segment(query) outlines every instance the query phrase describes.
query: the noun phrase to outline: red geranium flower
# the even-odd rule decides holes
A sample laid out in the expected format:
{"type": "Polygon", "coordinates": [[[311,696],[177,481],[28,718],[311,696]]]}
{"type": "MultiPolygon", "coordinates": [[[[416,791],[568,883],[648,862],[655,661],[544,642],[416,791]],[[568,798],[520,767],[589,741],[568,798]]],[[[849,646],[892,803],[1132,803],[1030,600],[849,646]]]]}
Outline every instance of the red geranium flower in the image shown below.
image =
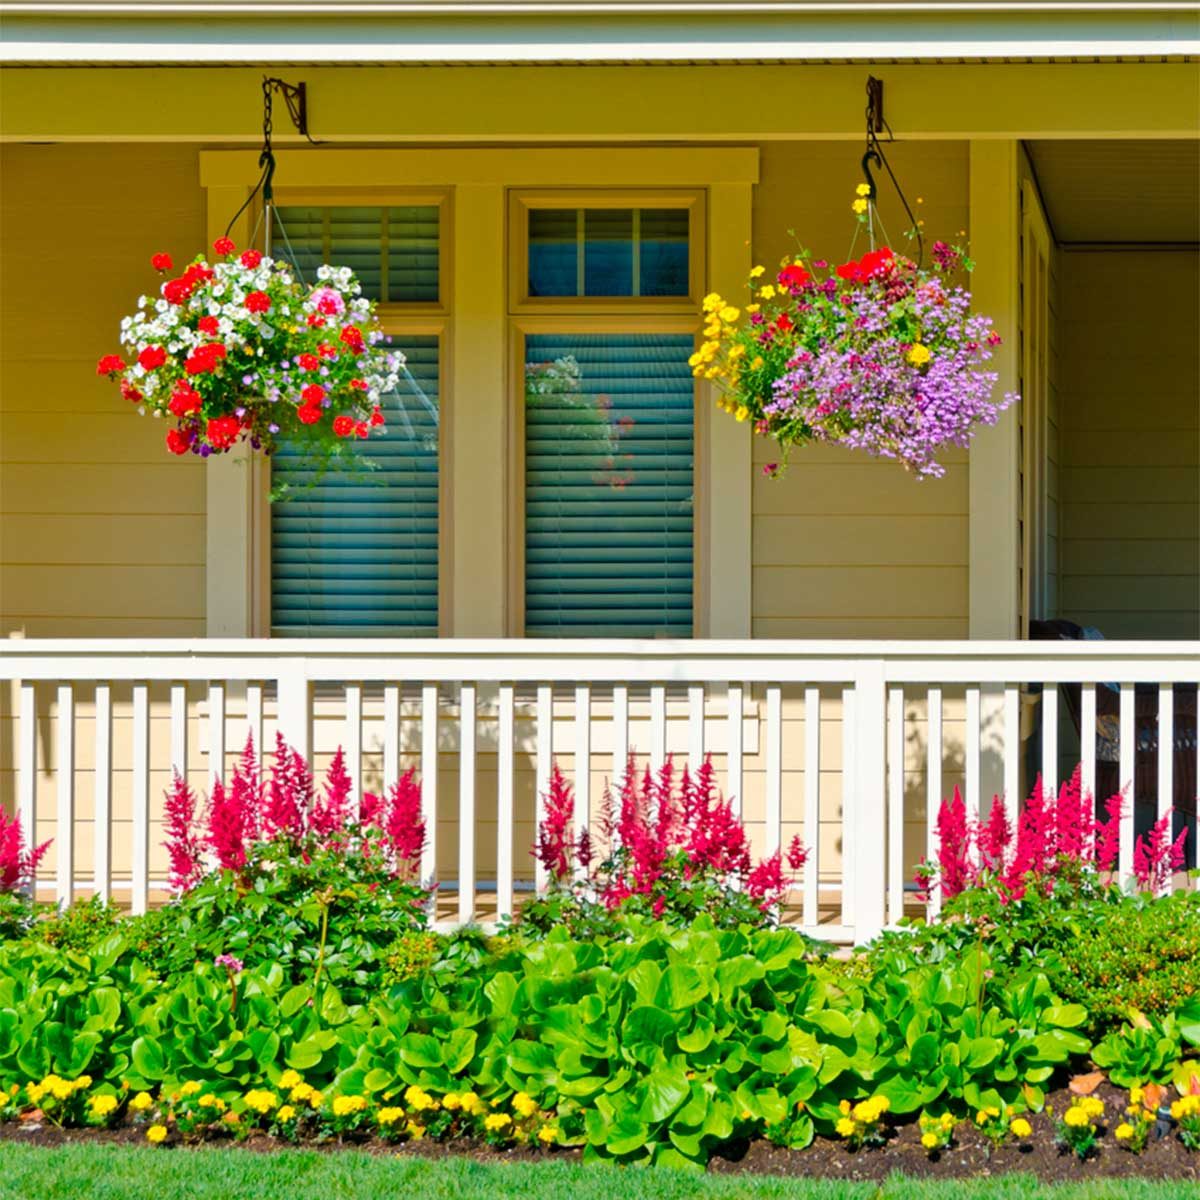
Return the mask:
{"type": "Polygon", "coordinates": [[[165,349],[159,344],[145,347],[140,353],[138,359],[139,364],[147,371],[153,370],[165,363],[167,356],[165,349]]]}
{"type": "Polygon", "coordinates": [[[199,284],[206,282],[214,277],[214,271],[204,263],[196,262],[188,265],[181,279],[194,289],[199,284]]]}
{"type": "Polygon", "coordinates": [[[170,429],[166,436],[166,443],[170,452],[177,455],[181,455],[187,452],[193,440],[190,434],[180,429],[170,429]]]}
{"type": "Polygon", "coordinates": [[[336,417],[333,422],[333,430],[336,435],[340,437],[346,437],[352,434],[355,429],[355,422],[350,416],[343,414],[336,417]]]}
{"type": "Polygon", "coordinates": [[[309,353],[302,353],[297,358],[298,365],[304,370],[308,371],[317,370],[320,365],[320,361],[316,355],[309,353]]]}
{"type": "Polygon", "coordinates": [[[199,411],[202,403],[202,399],[199,393],[189,384],[185,381],[180,381],[176,386],[172,394],[168,407],[173,414],[180,417],[199,411]]]}
{"type": "Polygon", "coordinates": [[[185,362],[185,370],[187,374],[193,375],[211,372],[215,371],[219,363],[227,354],[226,347],[220,343],[208,343],[196,347],[185,362]]]}
{"type": "Polygon", "coordinates": [[[119,355],[107,354],[99,359],[96,370],[97,375],[111,377],[125,370],[125,362],[119,355]]]}
{"type": "Polygon", "coordinates": [[[384,424],[385,418],[380,408],[376,407],[371,414],[370,419],[370,424],[374,426],[380,426],[384,424]]]}
{"type": "Polygon", "coordinates": [[[335,347],[325,342],[318,344],[317,352],[321,357],[329,359],[335,359],[338,353],[335,347]]]}
{"type": "Polygon", "coordinates": [[[355,352],[361,351],[364,347],[363,335],[360,329],[354,325],[347,325],[341,331],[339,339],[355,352]]]}
{"type": "Polygon", "coordinates": [[[173,269],[173,261],[170,255],[166,253],[155,253],[151,259],[151,264],[154,269],[161,272],[165,272],[173,269]]]}
{"type": "Polygon", "coordinates": [[[182,278],[169,280],[163,287],[162,292],[164,297],[170,304],[178,306],[183,305],[190,297],[192,293],[192,286],[188,281],[182,278]]]}
{"type": "Polygon", "coordinates": [[[268,311],[271,306],[271,299],[267,293],[260,291],[253,291],[245,297],[244,305],[248,312],[261,313],[268,311]]]}
{"type": "Polygon", "coordinates": [[[368,390],[368,386],[366,382],[360,378],[350,379],[348,386],[353,389],[364,391],[368,390]]]}
{"type": "Polygon", "coordinates": [[[207,334],[217,334],[219,327],[219,322],[217,316],[207,315],[199,319],[197,326],[198,331],[207,334]]]}
{"type": "Polygon", "coordinates": [[[241,423],[237,417],[231,416],[211,418],[207,423],[206,434],[208,442],[216,449],[226,449],[233,445],[241,429],[241,423]]]}
{"type": "Polygon", "coordinates": [[[257,268],[261,262],[263,257],[262,253],[256,249],[248,249],[241,254],[240,261],[242,265],[250,269],[257,268]]]}
{"type": "Polygon", "coordinates": [[[305,405],[312,406],[319,405],[325,398],[325,390],[320,384],[309,384],[304,387],[301,392],[301,398],[305,405]]]}
{"type": "Polygon", "coordinates": [[[780,285],[789,288],[800,288],[809,282],[811,277],[805,268],[798,264],[793,264],[784,268],[777,277],[780,285]]]}
{"type": "Polygon", "coordinates": [[[365,421],[359,421],[355,427],[355,432],[360,439],[365,438],[369,436],[369,424],[365,421]]]}
{"type": "Polygon", "coordinates": [[[215,240],[213,244],[213,248],[216,253],[223,256],[227,256],[233,254],[236,248],[233,240],[226,236],[222,236],[215,240]]]}
{"type": "Polygon", "coordinates": [[[305,405],[298,408],[297,413],[298,419],[305,424],[314,424],[318,422],[322,415],[322,409],[305,405]]]}
{"type": "Polygon", "coordinates": [[[788,332],[794,328],[794,323],[785,312],[778,317],[774,323],[775,332],[788,332]]]}
{"type": "Polygon", "coordinates": [[[307,318],[307,322],[308,326],[317,328],[324,327],[326,323],[323,317],[315,313],[310,313],[307,318]]]}
{"type": "Polygon", "coordinates": [[[121,386],[121,393],[124,398],[132,403],[137,403],[143,399],[143,393],[138,389],[127,381],[122,379],[121,386]]]}

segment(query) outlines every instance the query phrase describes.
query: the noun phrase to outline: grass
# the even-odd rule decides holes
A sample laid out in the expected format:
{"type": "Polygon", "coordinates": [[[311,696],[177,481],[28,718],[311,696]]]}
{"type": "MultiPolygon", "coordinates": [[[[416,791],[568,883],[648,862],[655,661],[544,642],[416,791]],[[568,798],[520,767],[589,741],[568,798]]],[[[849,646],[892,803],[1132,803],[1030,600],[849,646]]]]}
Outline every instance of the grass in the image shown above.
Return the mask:
{"type": "Polygon", "coordinates": [[[403,1157],[383,1158],[363,1154],[296,1151],[257,1155],[245,1151],[207,1148],[190,1151],[80,1144],[50,1148],[0,1144],[0,1200],[163,1200],[236,1200],[242,1196],[262,1200],[334,1200],[369,1200],[407,1196],[428,1200],[670,1200],[1175,1200],[1186,1193],[1191,1184],[1120,1180],[1055,1185],[1038,1183],[1032,1176],[1012,1174],[988,1180],[927,1182],[896,1177],[881,1185],[828,1180],[815,1181],[758,1177],[710,1177],[679,1172],[551,1163],[486,1164],[460,1159],[426,1160],[403,1157]]]}

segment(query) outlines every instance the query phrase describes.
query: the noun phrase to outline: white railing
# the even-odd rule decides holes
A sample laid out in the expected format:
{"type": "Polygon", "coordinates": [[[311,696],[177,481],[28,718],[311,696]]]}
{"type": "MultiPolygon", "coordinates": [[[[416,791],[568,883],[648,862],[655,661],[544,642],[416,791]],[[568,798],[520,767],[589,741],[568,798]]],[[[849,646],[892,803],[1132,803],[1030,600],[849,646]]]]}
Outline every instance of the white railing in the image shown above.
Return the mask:
{"type": "MultiPolygon", "coordinates": [[[[249,730],[260,747],[278,731],[311,759],[324,759],[340,743],[360,795],[364,778],[386,786],[409,764],[417,767],[429,833],[422,873],[438,878],[443,920],[462,922],[512,913],[520,891],[543,883],[528,854],[553,760],[558,757],[575,783],[579,828],[595,822],[604,781],[618,776],[630,751],[652,767],[672,754],[694,766],[710,753],[760,852],[774,852],[796,832],[811,851],[787,913],[793,923],[832,939],[862,940],[921,907],[910,882],[916,859],[931,849],[938,802],[959,783],[970,814],[981,815],[994,792],[1012,811],[1035,770],[1054,780],[1081,759],[1085,789],[1139,784],[1151,816],[1181,808],[1195,846],[1196,717],[1200,643],[491,641],[15,640],[0,645],[0,683],[11,693],[0,726],[0,786],[38,842],[52,836],[52,894],[62,902],[85,893],[125,894],[135,912],[165,893],[165,868],[155,836],[172,771],[204,783],[225,770],[249,730]]],[[[1120,838],[1120,872],[1129,875],[1135,840],[1131,805],[1120,838]]]]}

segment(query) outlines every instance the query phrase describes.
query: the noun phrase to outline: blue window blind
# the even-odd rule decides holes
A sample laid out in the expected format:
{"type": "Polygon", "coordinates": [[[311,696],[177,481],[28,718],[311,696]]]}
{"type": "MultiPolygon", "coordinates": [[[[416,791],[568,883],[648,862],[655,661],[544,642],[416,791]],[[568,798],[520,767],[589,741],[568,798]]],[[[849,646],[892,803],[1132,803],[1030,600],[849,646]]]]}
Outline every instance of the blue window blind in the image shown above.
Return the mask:
{"type": "Polygon", "coordinates": [[[530,297],[618,297],[647,296],[686,297],[689,289],[689,213],[685,208],[640,209],[603,208],[599,209],[530,209],[528,230],[529,290],[530,297]]]}
{"type": "Polygon", "coordinates": [[[438,406],[439,346],[437,336],[406,336],[395,340],[406,355],[412,380],[402,379],[397,393],[382,398],[387,432],[356,443],[356,451],[379,467],[356,474],[329,471],[318,483],[295,449],[282,446],[272,460],[273,483],[287,485],[290,497],[272,505],[272,625],[275,635],[436,635],[438,624],[438,406]]]}
{"type": "Polygon", "coordinates": [[[342,206],[304,207],[285,206],[274,210],[273,245],[277,256],[294,261],[308,283],[315,283],[317,269],[324,264],[349,267],[355,272],[367,297],[386,303],[438,302],[439,296],[439,207],[435,206],[375,207],[342,206]]]}
{"type": "Polygon", "coordinates": [[[525,479],[525,625],[530,636],[691,636],[693,603],[693,520],[694,386],[687,360],[695,345],[690,334],[531,334],[526,341],[525,479]]]}

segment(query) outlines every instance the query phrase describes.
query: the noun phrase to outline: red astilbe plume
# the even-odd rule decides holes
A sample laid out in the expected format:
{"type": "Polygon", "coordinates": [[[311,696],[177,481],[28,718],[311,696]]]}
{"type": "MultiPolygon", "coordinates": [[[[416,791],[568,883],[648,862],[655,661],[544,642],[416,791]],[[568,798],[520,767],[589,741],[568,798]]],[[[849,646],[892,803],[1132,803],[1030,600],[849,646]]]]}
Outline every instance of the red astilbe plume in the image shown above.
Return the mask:
{"type": "Polygon", "coordinates": [[[314,788],[312,776],[304,757],[288,746],[281,733],[277,733],[275,759],[265,791],[265,803],[263,809],[262,833],[269,841],[281,837],[296,842],[304,832],[313,806],[314,788]]]}
{"type": "Polygon", "coordinates": [[[31,886],[34,882],[38,866],[50,844],[50,840],[26,852],[20,817],[15,815],[10,821],[0,808],[0,893],[9,893],[31,886]]]}
{"type": "Polygon", "coordinates": [[[1188,828],[1183,829],[1175,840],[1171,842],[1171,813],[1166,813],[1153,825],[1148,834],[1138,838],[1134,851],[1133,864],[1135,877],[1142,891],[1157,893],[1165,891],[1169,888],[1173,874],[1184,864],[1184,849],[1188,828]]]}
{"type": "Polygon", "coordinates": [[[1043,876],[1053,865],[1055,856],[1056,826],[1053,796],[1047,796],[1041,776],[1038,774],[1032,791],[1019,816],[1017,823],[1015,851],[1004,875],[1004,883],[1015,899],[1024,894],[1026,877],[1031,874],[1043,876]]]}
{"type": "Polygon", "coordinates": [[[1090,796],[1085,797],[1082,787],[1081,774],[1081,765],[1077,765],[1069,780],[1063,785],[1054,801],[1055,854],[1081,861],[1092,858],[1095,825],[1093,806],[1090,796]]]}
{"type": "Polygon", "coordinates": [[[790,869],[794,872],[801,870],[808,861],[809,851],[801,842],[799,834],[795,834],[790,842],[786,856],[786,860],[790,869]]]}
{"type": "Polygon", "coordinates": [[[682,783],[682,814],[681,825],[688,859],[687,878],[694,872],[709,870],[722,874],[733,873],[742,877],[750,868],[749,845],[745,830],[729,803],[720,799],[715,782],[715,772],[710,759],[706,759],[694,776],[684,773],[682,783]]]}
{"type": "Polygon", "coordinates": [[[997,794],[992,800],[987,822],[978,829],[979,862],[982,869],[998,872],[1002,870],[1007,852],[1012,839],[1012,830],[1003,800],[997,794]]]}
{"type": "Polygon", "coordinates": [[[328,769],[320,798],[313,804],[309,821],[309,829],[324,843],[343,830],[349,819],[349,800],[353,786],[351,778],[345,767],[344,751],[339,747],[328,769]]]}
{"type": "Polygon", "coordinates": [[[403,878],[412,878],[419,872],[421,855],[425,844],[426,829],[421,808],[421,787],[415,776],[415,768],[410,767],[387,792],[380,826],[384,835],[386,852],[394,874],[403,878]]]}
{"type": "Polygon", "coordinates": [[[781,853],[777,851],[753,868],[746,880],[746,891],[757,901],[764,912],[776,907],[781,903],[788,890],[788,883],[783,874],[781,853]]]}
{"type": "Polygon", "coordinates": [[[972,862],[973,832],[968,821],[965,804],[957,785],[951,800],[943,802],[939,810],[937,822],[938,858],[938,874],[944,899],[950,899],[974,884],[975,872],[972,862]]]}
{"type": "MultiPolygon", "coordinates": [[[[563,882],[570,877],[576,850],[574,839],[574,800],[573,791],[558,765],[554,761],[548,790],[543,797],[543,818],[539,826],[534,855],[552,881],[563,882]]],[[[590,842],[588,849],[590,859],[590,842]]]]}
{"type": "Polygon", "coordinates": [[[253,738],[253,733],[249,733],[235,769],[235,785],[241,789],[246,806],[244,822],[244,830],[247,841],[255,840],[262,834],[262,815],[263,793],[260,767],[253,738]],[[238,776],[242,781],[237,783],[238,776]]]}
{"type": "Polygon", "coordinates": [[[1098,868],[1104,872],[1111,872],[1117,864],[1119,854],[1121,822],[1124,816],[1125,808],[1124,796],[1120,791],[1109,798],[1105,805],[1106,820],[1096,824],[1095,841],[1095,855],[1098,868]]]}
{"type": "Polygon", "coordinates": [[[198,883],[203,874],[203,849],[194,831],[196,815],[196,797],[183,775],[175,772],[172,788],[168,791],[164,809],[166,840],[164,844],[168,852],[169,868],[168,880],[171,887],[181,892],[188,891],[198,883]]]}
{"type": "Polygon", "coordinates": [[[222,781],[216,780],[213,785],[208,808],[206,846],[214,857],[219,868],[240,871],[245,865],[247,860],[245,836],[246,830],[246,810],[243,798],[239,798],[236,788],[226,789],[222,781]]]}

